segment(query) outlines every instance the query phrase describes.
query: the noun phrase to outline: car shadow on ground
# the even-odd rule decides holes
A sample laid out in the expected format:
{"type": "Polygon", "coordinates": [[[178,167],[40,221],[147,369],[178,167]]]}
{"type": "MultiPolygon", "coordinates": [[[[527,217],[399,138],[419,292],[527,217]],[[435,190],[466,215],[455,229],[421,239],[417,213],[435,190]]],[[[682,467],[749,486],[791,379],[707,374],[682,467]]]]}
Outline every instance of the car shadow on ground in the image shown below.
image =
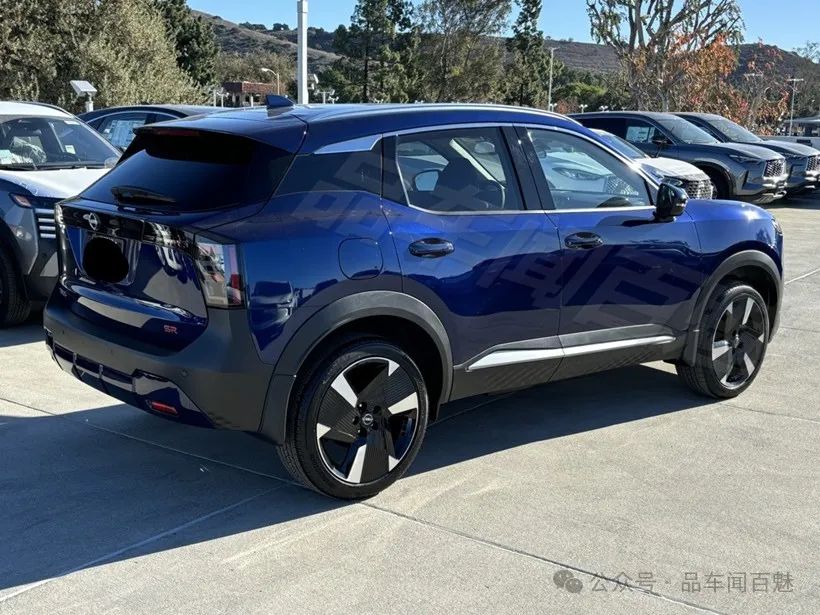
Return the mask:
{"type": "Polygon", "coordinates": [[[42,322],[42,313],[35,313],[30,316],[25,323],[18,326],[10,327],[0,330],[0,349],[8,347],[44,341],[45,337],[42,322]]]}
{"type": "MultiPolygon", "coordinates": [[[[170,425],[166,421],[120,405],[54,416],[33,417],[0,416],[0,545],[0,601],[6,590],[77,570],[225,537],[329,512],[350,505],[289,485],[271,445],[249,435],[170,425]],[[208,515],[271,489],[275,491],[208,520],[208,515]],[[212,447],[211,459],[228,460],[223,464],[202,463],[212,447]],[[112,414],[117,414],[116,427],[110,427],[112,414]],[[260,472],[257,457],[266,457],[260,472]]],[[[440,420],[429,428],[423,448],[410,471],[411,477],[508,449],[701,406],[707,401],[682,387],[673,373],[645,365],[542,386],[503,396],[464,400],[444,407],[440,420]]]]}

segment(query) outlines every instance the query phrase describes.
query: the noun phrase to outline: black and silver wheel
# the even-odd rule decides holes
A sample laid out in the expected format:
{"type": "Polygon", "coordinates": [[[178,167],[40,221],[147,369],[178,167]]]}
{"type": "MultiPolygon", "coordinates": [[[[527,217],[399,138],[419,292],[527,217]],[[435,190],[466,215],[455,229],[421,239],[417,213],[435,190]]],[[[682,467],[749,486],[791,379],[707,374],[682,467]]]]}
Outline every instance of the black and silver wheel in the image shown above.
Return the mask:
{"type": "Polygon", "coordinates": [[[718,288],[703,318],[696,362],[694,366],[678,365],[677,369],[680,377],[691,389],[706,395],[722,398],[734,397],[747,388],[758,374],[765,355],[769,336],[769,317],[766,303],[755,289],[738,281],[718,288]]]}
{"type": "Polygon", "coordinates": [[[371,496],[387,487],[403,474],[414,458],[421,444],[428,419],[428,397],[423,377],[412,359],[398,347],[386,341],[367,340],[346,345],[333,352],[304,382],[290,411],[287,442],[280,448],[280,456],[291,474],[306,485],[334,497],[353,499],[371,496]]]}
{"type": "Polygon", "coordinates": [[[30,305],[26,295],[22,279],[18,273],[9,251],[0,244],[0,327],[17,325],[23,322],[28,318],[30,311],[30,305]]]}

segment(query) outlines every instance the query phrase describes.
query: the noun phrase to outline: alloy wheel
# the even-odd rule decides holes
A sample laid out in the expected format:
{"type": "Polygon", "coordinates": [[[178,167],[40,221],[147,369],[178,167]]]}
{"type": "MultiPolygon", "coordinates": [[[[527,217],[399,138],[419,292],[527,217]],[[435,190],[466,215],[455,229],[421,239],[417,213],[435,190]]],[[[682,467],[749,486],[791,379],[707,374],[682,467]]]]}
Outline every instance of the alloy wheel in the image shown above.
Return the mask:
{"type": "Polygon", "coordinates": [[[740,295],[727,306],[719,321],[712,341],[712,366],[721,384],[730,389],[743,386],[752,376],[760,364],[765,350],[765,317],[762,307],[749,295],[740,295]]]}
{"type": "Polygon", "coordinates": [[[379,480],[391,472],[402,460],[410,449],[416,436],[419,417],[419,394],[409,374],[395,361],[382,357],[367,357],[350,365],[332,381],[321,400],[316,427],[316,437],[322,461],[336,478],[348,484],[363,484],[379,480]]]}

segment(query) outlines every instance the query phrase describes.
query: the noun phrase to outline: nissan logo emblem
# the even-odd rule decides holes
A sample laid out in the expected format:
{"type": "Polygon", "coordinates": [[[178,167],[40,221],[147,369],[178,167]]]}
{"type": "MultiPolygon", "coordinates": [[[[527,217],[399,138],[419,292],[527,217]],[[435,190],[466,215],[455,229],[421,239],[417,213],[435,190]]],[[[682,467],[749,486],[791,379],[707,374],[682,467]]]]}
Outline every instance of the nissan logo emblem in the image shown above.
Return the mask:
{"type": "Polygon", "coordinates": [[[100,220],[98,216],[94,213],[88,213],[83,215],[83,219],[87,221],[89,226],[92,231],[97,231],[100,225],[100,220]]]}

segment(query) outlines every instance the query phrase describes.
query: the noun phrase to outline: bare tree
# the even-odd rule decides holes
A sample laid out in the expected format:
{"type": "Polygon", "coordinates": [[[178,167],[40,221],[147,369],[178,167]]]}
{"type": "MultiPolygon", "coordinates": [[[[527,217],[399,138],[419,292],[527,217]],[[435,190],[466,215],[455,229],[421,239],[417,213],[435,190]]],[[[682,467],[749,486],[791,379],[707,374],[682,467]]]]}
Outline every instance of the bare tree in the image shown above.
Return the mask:
{"type": "Polygon", "coordinates": [[[624,66],[627,83],[633,97],[633,103],[640,108],[658,107],[667,109],[672,92],[681,78],[679,56],[693,53],[719,40],[734,44],[741,41],[744,27],[741,12],[736,0],[587,0],[587,8],[591,23],[591,33],[596,40],[613,48],[624,66]]]}

